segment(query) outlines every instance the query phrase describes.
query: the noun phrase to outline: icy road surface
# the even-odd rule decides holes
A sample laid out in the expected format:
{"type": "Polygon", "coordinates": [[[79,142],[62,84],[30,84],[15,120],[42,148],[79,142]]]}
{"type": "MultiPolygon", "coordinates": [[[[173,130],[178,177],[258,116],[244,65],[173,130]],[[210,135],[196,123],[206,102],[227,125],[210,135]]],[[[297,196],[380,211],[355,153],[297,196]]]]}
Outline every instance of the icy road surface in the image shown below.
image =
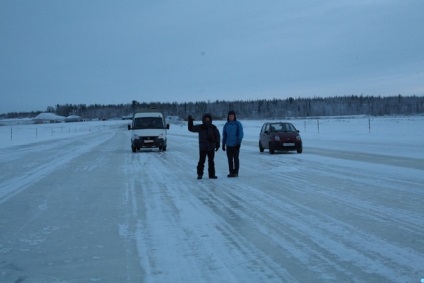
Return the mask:
{"type": "MultiPolygon", "coordinates": [[[[392,131],[370,134],[367,128],[353,137],[337,137],[335,125],[326,129],[331,135],[326,135],[324,121],[319,133],[308,124],[296,124],[304,138],[304,153],[258,153],[257,140],[260,123],[245,122],[246,137],[241,148],[240,178],[227,178],[226,154],[220,150],[216,155],[217,180],[196,180],[197,148],[197,135],[187,131],[184,125],[171,125],[167,152],[152,150],[134,153],[130,150],[129,133],[123,124],[85,134],[19,146],[3,146],[0,150],[0,282],[344,282],[420,282],[424,275],[424,152],[421,118],[415,141],[414,134],[394,136],[392,131]]],[[[406,126],[401,123],[399,131],[406,126]]]]}

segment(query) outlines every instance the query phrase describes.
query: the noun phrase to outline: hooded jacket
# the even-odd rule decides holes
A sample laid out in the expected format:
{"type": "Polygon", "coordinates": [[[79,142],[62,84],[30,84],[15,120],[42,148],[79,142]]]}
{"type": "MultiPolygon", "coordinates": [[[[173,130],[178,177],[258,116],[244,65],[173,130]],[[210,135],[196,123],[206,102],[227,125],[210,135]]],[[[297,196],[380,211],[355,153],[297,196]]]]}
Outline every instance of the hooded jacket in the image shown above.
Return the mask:
{"type": "Polygon", "coordinates": [[[188,124],[188,130],[191,132],[197,132],[199,141],[199,151],[208,151],[218,149],[220,148],[220,135],[219,131],[216,126],[212,124],[212,118],[210,114],[204,114],[202,118],[202,124],[196,125],[193,124],[193,120],[189,119],[188,124]],[[206,117],[209,117],[209,122],[206,122],[206,117]]]}
{"type": "Polygon", "coordinates": [[[236,115],[234,111],[230,111],[228,114],[227,118],[227,122],[225,124],[223,128],[222,139],[222,145],[230,146],[230,147],[234,146],[241,145],[242,140],[244,135],[243,130],[242,124],[236,119],[236,115]],[[234,120],[232,121],[229,120],[229,115],[234,115],[234,120]]]}

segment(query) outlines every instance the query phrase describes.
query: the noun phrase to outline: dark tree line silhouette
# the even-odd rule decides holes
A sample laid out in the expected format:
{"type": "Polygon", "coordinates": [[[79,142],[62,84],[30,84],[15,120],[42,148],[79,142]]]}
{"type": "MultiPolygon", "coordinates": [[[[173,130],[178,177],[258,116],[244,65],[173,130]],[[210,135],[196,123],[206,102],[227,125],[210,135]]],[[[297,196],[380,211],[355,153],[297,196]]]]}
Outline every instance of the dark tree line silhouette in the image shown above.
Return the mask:
{"type": "MultiPolygon", "coordinates": [[[[215,119],[224,119],[229,110],[235,110],[239,116],[248,119],[291,118],[299,118],[325,116],[356,115],[382,116],[389,115],[411,115],[424,114],[424,96],[404,96],[400,95],[387,97],[375,96],[362,96],[353,95],[349,96],[302,98],[273,99],[241,100],[227,101],[223,100],[191,102],[184,102],[180,103],[174,102],[167,103],[157,102],[140,102],[136,100],[126,104],[107,105],[95,104],[91,105],[79,104],[66,104],[47,107],[47,112],[52,112],[62,116],[77,115],[85,119],[113,119],[131,116],[133,112],[154,108],[158,109],[168,116],[174,116],[184,120],[189,114],[199,118],[204,113],[211,113],[215,119]]],[[[34,111],[32,112],[15,112],[0,115],[1,118],[17,118],[34,117],[43,111],[34,111]]]]}

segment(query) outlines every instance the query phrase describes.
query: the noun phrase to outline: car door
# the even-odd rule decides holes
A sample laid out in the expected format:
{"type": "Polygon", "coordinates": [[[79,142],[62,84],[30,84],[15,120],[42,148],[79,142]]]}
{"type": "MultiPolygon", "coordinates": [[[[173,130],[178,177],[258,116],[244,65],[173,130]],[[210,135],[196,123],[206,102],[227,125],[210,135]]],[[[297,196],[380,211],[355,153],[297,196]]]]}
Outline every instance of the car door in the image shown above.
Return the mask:
{"type": "Polygon", "coordinates": [[[268,148],[269,144],[269,124],[264,124],[261,130],[260,134],[260,138],[261,144],[263,148],[268,148]]]}

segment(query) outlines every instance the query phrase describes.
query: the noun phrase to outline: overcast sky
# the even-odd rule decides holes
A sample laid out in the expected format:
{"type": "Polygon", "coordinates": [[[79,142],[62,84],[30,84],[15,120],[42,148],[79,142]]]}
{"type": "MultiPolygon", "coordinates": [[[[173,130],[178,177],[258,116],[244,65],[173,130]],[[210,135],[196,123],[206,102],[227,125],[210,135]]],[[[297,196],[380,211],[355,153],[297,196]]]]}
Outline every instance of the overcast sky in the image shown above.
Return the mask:
{"type": "Polygon", "coordinates": [[[43,110],[57,104],[108,104],[129,103],[133,100],[143,101],[178,102],[300,97],[359,95],[424,95],[424,0],[368,0],[291,1],[286,0],[254,1],[217,0],[213,1],[184,0],[180,1],[160,0],[151,1],[139,0],[128,1],[86,0],[0,0],[0,113],[43,110]]]}

